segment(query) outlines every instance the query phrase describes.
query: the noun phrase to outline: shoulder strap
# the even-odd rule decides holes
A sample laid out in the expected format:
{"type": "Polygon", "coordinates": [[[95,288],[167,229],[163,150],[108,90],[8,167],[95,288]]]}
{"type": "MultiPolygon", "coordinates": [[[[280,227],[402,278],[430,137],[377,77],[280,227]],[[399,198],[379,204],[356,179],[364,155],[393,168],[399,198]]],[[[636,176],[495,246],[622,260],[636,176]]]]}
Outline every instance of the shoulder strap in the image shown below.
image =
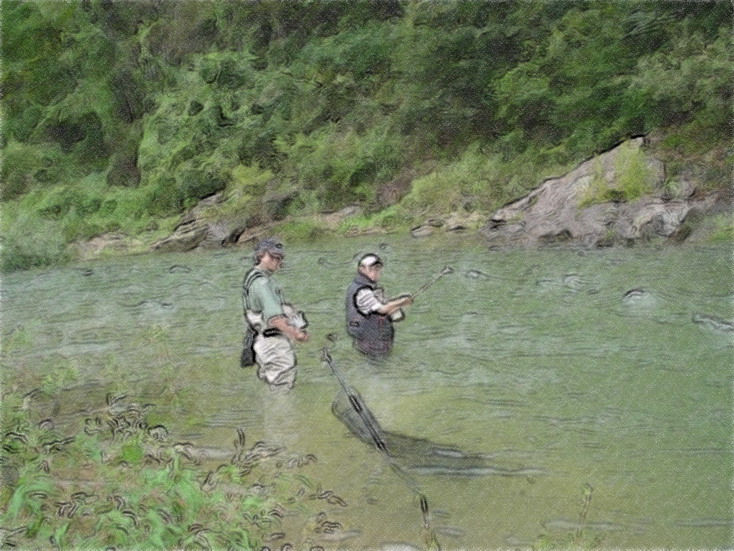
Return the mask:
{"type": "Polygon", "coordinates": [[[255,280],[264,276],[259,270],[251,269],[246,275],[243,282],[243,291],[245,302],[245,307],[249,309],[249,291],[250,287],[255,280]]]}

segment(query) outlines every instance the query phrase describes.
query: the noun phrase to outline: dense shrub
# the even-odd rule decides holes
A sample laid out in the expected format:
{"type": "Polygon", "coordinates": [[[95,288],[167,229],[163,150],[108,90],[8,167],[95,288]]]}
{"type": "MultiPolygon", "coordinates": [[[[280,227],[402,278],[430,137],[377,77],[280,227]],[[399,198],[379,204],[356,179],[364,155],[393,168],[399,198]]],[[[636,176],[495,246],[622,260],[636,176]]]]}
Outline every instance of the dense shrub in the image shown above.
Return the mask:
{"type": "MultiPolygon", "coordinates": [[[[3,108],[3,201],[15,201],[34,191],[57,186],[72,187],[88,175],[105,174],[106,195],[128,187],[137,198],[124,203],[152,216],[174,216],[206,195],[234,186],[232,173],[267,172],[272,176],[262,193],[233,194],[242,210],[284,216],[294,212],[318,212],[360,202],[370,211],[386,207],[380,189],[400,186],[395,202],[411,190],[406,174],[422,174],[400,208],[492,208],[534,186],[544,175],[611,147],[630,135],[659,131],[678,143],[676,152],[710,165],[710,151],[725,149],[731,135],[730,2],[652,2],[648,0],[520,3],[338,0],[239,2],[217,1],[110,2],[99,0],[34,3],[8,0],[2,4],[3,108]]],[[[115,209],[97,228],[127,226],[115,209]]],[[[19,202],[36,218],[50,205],[19,202]]],[[[718,160],[708,174],[725,173],[718,160]]],[[[87,235],[90,231],[66,231],[67,235],[87,235]]]]}
{"type": "Polygon", "coordinates": [[[0,266],[3,271],[8,271],[46,266],[60,263],[68,259],[65,240],[59,223],[45,219],[27,212],[18,214],[6,208],[3,213],[2,230],[3,237],[0,249],[0,266]]]}

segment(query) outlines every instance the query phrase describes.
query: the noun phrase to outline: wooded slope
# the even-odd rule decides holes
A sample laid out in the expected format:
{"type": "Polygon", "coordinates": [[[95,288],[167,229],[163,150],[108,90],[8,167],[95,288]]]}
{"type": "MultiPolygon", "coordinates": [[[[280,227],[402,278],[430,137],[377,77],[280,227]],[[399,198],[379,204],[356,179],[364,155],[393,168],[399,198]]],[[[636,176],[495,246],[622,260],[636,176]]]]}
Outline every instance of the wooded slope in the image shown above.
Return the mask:
{"type": "Polygon", "coordinates": [[[656,133],[673,166],[695,166],[708,186],[727,185],[731,166],[724,153],[731,138],[731,2],[618,1],[550,2],[305,0],[301,1],[167,0],[131,1],[89,0],[24,2],[7,0],[2,5],[2,38],[4,127],[2,139],[3,265],[7,270],[62,260],[68,243],[112,231],[155,238],[168,232],[176,216],[203,198],[221,190],[228,197],[221,216],[238,216],[253,224],[297,213],[318,213],[358,203],[370,214],[367,224],[407,224],[417,212],[490,211],[528,191],[540,181],[632,135],[656,133]]]}

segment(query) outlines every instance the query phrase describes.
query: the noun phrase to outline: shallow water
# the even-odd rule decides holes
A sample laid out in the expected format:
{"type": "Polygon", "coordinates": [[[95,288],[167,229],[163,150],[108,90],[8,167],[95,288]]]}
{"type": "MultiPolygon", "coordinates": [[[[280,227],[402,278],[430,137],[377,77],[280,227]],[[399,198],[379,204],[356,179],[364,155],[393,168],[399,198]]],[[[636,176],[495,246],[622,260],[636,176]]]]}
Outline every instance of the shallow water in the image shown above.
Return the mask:
{"type": "Polygon", "coordinates": [[[375,449],[357,440],[329,411],[339,386],[320,358],[327,333],[338,332],[330,353],[350,384],[359,390],[383,429],[480,454],[499,468],[458,475],[423,464],[411,472],[430,503],[436,535],[444,549],[528,547],[543,533],[559,538],[578,530],[584,484],[594,487],[584,532],[603,535],[602,547],[711,548],[732,546],[732,389],[734,294],[730,251],[726,248],[644,248],[596,250],[488,251],[481,244],[454,236],[430,242],[384,236],[290,246],[286,266],[278,277],[288,297],[308,314],[313,339],[299,348],[298,386],[288,394],[272,393],[248,370],[237,367],[242,328],[239,284],[250,261],[246,250],[230,250],[182,255],[153,255],[86,263],[53,270],[5,275],[2,292],[3,385],[24,392],[39,384],[65,388],[48,406],[71,426],[103,403],[107,391],[127,392],[131,397],[156,404],[154,415],[180,437],[213,448],[231,449],[236,427],[244,427],[249,443],[264,440],[318,456],[318,462],[303,469],[350,504],[336,513],[351,536],[328,547],[376,548],[399,543],[420,546],[421,512],[415,497],[375,449]],[[414,291],[448,265],[455,269],[420,296],[397,329],[395,353],[383,363],[370,363],[353,352],[343,330],[343,293],[353,274],[354,256],[375,249],[387,260],[383,283],[391,294],[414,291]],[[510,468],[524,476],[500,476],[510,468]]]}

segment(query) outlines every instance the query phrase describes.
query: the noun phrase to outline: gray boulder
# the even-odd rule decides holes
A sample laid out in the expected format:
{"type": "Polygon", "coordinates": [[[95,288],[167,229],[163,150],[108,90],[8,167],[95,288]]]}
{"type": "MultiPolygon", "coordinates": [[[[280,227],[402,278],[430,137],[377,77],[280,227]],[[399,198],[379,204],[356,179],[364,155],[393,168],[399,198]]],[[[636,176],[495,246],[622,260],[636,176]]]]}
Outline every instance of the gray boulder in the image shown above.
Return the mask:
{"type": "Polygon", "coordinates": [[[184,252],[199,248],[218,248],[234,242],[244,230],[244,225],[240,222],[232,222],[207,220],[202,214],[208,209],[223,202],[223,198],[221,192],[201,200],[194,208],[183,215],[171,235],[153,244],[152,250],[162,252],[184,252]]]}
{"type": "Polygon", "coordinates": [[[695,215],[711,212],[721,206],[725,193],[699,193],[690,181],[680,182],[678,188],[683,192],[672,195],[666,185],[665,164],[644,152],[644,138],[634,138],[597,157],[586,161],[564,176],[548,179],[527,195],[496,211],[480,231],[495,245],[542,245],[568,242],[588,246],[606,246],[656,238],[685,239],[690,231],[685,223],[695,215]],[[625,200],[624,181],[632,171],[636,171],[636,178],[644,180],[648,193],[634,200],[625,200]]]}

